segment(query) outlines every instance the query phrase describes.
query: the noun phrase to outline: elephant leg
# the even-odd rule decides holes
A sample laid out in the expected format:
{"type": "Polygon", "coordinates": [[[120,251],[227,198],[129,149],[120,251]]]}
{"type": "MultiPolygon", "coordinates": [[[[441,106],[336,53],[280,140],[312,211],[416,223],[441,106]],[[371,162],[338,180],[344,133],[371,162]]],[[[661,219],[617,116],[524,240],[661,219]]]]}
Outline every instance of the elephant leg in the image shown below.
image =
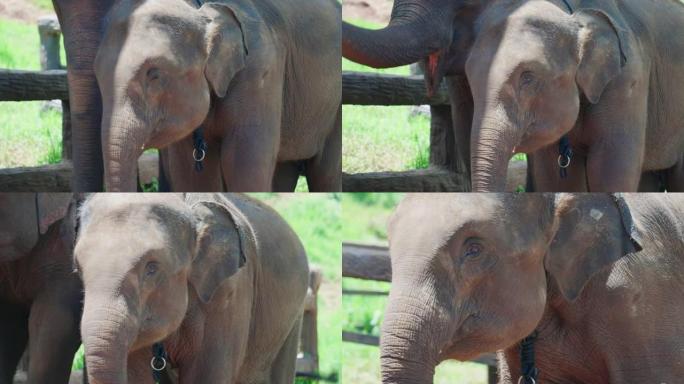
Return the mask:
{"type": "Polygon", "coordinates": [[[325,146],[321,152],[306,162],[306,174],[308,186],[310,192],[334,192],[341,191],[341,153],[342,149],[341,122],[341,109],[340,107],[335,122],[335,126],[331,133],[326,140],[325,146]]]}
{"type": "Polygon", "coordinates": [[[80,344],[79,326],[80,316],[80,297],[76,294],[71,297],[60,293],[73,291],[73,287],[65,285],[51,285],[49,292],[40,295],[32,304],[29,320],[29,362],[28,383],[68,383],[74,355],[80,344]]]}
{"type": "Polygon", "coordinates": [[[637,192],[642,174],[641,169],[641,160],[643,157],[643,150],[635,143],[624,140],[618,148],[603,141],[604,144],[591,148],[587,160],[587,178],[590,192],[637,192]]]}
{"type": "Polygon", "coordinates": [[[575,154],[568,169],[566,178],[561,178],[558,162],[558,150],[556,146],[551,146],[533,153],[530,158],[534,160],[528,162],[529,171],[527,176],[532,178],[534,192],[587,192],[586,177],[586,157],[579,153],[575,154]]]}
{"type": "Polygon", "coordinates": [[[177,192],[219,192],[223,191],[223,185],[221,176],[220,157],[220,144],[217,142],[209,142],[205,158],[203,161],[203,168],[200,172],[195,169],[195,162],[193,158],[193,145],[192,138],[188,137],[162,150],[163,154],[162,162],[166,177],[166,181],[170,187],[170,191],[177,192]]]}
{"type": "Polygon", "coordinates": [[[277,147],[273,141],[277,142],[278,138],[272,137],[267,137],[272,128],[263,127],[245,127],[236,129],[247,134],[235,134],[232,140],[224,141],[221,153],[221,165],[226,189],[231,192],[271,192],[276,165],[277,147]],[[263,143],[262,139],[268,141],[263,143]]]}
{"type": "Polygon", "coordinates": [[[296,365],[299,342],[301,330],[302,318],[300,317],[295,323],[284,343],[281,347],[271,367],[270,383],[275,384],[289,384],[294,382],[296,373],[296,365]]]}
{"type": "Polygon", "coordinates": [[[283,162],[277,164],[274,175],[272,190],[275,192],[292,192],[295,190],[300,174],[300,164],[297,162],[283,162]]]}
{"type": "Polygon", "coordinates": [[[28,310],[17,305],[0,301],[0,341],[0,375],[0,384],[12,384],[14,375],[18,364],[25,349],[28,339],[28,318],[29,314],[28,310]]]}
{"type": "Polygon", "coordinates": [[[684,192],[684,154],[680,156],[680,159],[676,165],[667,171],[667,190],[670,192],[684,192]]]}
{"type": "Polygon", "coordinates": [[[663,192],[663,188],[664,186],[662,182],[663,178],[659,171],[651,171],[642,173],[641,178],[639,184],[638,192],[663,192]]]}

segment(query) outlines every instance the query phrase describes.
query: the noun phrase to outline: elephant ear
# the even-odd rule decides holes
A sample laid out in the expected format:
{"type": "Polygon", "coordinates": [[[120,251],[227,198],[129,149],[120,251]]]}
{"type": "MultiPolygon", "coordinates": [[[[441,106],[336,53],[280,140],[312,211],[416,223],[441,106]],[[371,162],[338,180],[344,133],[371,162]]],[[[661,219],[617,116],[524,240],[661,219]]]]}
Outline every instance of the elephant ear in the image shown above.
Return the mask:
{"type": "Polygon", "coordinates": [[[38,223],[39,230],[41,235],[47,232],[48,228],[54,223],[62,219],[66,216],[73,198],[72,193],[39,193],[36,199],[38,223]]]}
{"type": "Polygon", "coordinates": [[[580,26],[578,33],[579,65],[576,77],[576,82],[589,101],[593,104],[598,103],[607,85],[620,74],[627,60],[627,49],[629,42],[626,32],[616,20],[603,11],[596,9],[584,9],[577,12],[573,17],[579,22],[580,26]]]}
{"type": "Polygon", "coordinates": [[[207,3],[200,8],[200,12],[209,20],[205,33],[205,42],[207,57],[204,71],[206,79],[217,96],[224,97],[231,82],[235,75],[245,67],[249,51],[247,43],[248,39],[248,24],[246,15],[236,7],[223,4],[207,3]]]}
{"type": "Polygon", "coordinates": [[[235,210],[231,210],[223,204],[212,202],[200,202],[193,205],[193,211],[198,221],[197,226],[197,239],[196,252],[192,265],[189,280],[195,289],[201,301],[205,303],[209,302],[217,289],[229,278],[238,272],[240,268],[244,266],[247,260],[246,253],[249,248],[253,238],[250,234],[251,232],[244,218],[235,210]]]}
{"type": "Polygon", "coordinates": [[[554,277],[563,296],[570,301],[575,301],[588,281],[596,274],[625,255],[641,250],[640,239],[629,208],[620,195],[609,196],[601,194],[588,194],[586,195],[563,195],[556,197],[553,206],[555,232],[545,259],[545,267],[549,274],[554,277]]]}

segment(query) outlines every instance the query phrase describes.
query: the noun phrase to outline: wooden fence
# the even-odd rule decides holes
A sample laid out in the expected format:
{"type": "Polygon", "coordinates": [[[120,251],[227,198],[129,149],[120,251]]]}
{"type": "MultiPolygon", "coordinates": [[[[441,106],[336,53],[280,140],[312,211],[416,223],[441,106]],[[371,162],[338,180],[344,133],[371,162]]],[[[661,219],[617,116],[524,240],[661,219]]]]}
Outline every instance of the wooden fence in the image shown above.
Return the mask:
{"type": "MultiPolygon", "coordinates": [[[[389,254],[387,247],[363,245],[348,243],[343,243],[342,272],[343,277],[349,277],[376,281],[391,282],[391,266],[389,254]]],[[[487,365],[488,371],[488,384],[494,384],[498,382],[496,354],[485,354],[471,361],[487,365]]],[[[379,337],[355,332],[343,331],[343,341],[373,346],[379,346],[379,337]]],[[[383,295],[387,292],[355,291],[343,291],[343,294],[372,295],[383,295]]]]}
{"type": "MultiPolygon", "coordinates": [[[[388,192],[463,192],[471,189],[465,153],[459,153],[455,133],[468,131],[471,123],[472,107],[469,88],[466,79],[459,77],[453,77],[446,80],[451,83],[449,92],[444,84],[432,97],[427,97],[423,77],[419,76],[400,76],[350,72],[343,72],[343,104],[352,105],[378,105],[385,106],[430,105],[431,118],[430,131],[430,152],[428,169],[399,172],[383,172],[356,174],[343,174],[343,191],[348,192],[373,192],[377,191],[388,192]],[[457,101],[459,110],[452,113],[450,98],[457,101]]],[[[392,129],[392,127],[383,127],[383,129],[392,129]]]]}

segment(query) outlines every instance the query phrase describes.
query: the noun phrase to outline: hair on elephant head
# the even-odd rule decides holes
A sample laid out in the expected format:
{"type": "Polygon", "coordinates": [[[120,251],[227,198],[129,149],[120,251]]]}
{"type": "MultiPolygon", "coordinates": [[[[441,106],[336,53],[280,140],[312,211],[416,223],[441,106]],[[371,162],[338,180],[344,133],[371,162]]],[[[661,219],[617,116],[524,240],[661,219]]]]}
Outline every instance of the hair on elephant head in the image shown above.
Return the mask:
{"type": "Polygon", "coordinates": [[[630,37],[613,1],[609,0],[601,3],[586,2],[572,13],[563,7],[549,2],[527,0],[522,2],[503,2],[490,6],[480,18],[477,37],[466,63],[466,72],[473,95],[474,113],[471,143],[472,180],[474,191],[504,191],[508,162],[514,153],[530,153],[557,142],[576,125],[583,100],[596,104],[609,84],[620,75],[631,54],[630,37]]]}
{"type": "Polygon", "coordinates": [[[75,251],[76,263],[85,285],[85,301],[82,330],[90,379],[96,382],[106,382],[124,377],[127,354],[162,340],[178,328],[186,315],[188,304],[196,296],[202,304],[209,302],[218,290],[232,290],[231,277],[242,271],[254,246],[249,225],[227,205],[209,201],[196,201],[191,205],[180,195],[154,196],[150,195],[104,194],[90,197],[81,208],[81,228],[75,251]]]}
{"type": "Polygon", "coordinates": [[[206,3],[198,9],[182,0],[163,1],[157,0],[121,1],[109,13],[104,37],[95,61],[95,69],[103,100],[102,139],[105,164],[105,183],[108,191],[135,191],[135,163],[145,148],[163,148],[189,135],[202,124],[210,110],[212,94],[220,98],[225,96],[233,79],[243,70],[249,58],[248,42],[258,38],[258,27],[248,12],[235,3],[206,3]]]}
{"type": "Polygon", "coordinates": [[[442,194],[438,195],[411,195],[400,204],[390,221],[389,230],[393,280],[381,338],[382,374],[384,383],[432,383],[435,365],[448,358],[467,360],[485,352],[491,352],[509,347],[533,331],[541,319],[550,296],[569,301],[576,300],[582,293],[583,288],[604,268],[629,253],[639,250],[637,230],[632,221],[627,205],[618,197],[603,195],[442,194]]]}

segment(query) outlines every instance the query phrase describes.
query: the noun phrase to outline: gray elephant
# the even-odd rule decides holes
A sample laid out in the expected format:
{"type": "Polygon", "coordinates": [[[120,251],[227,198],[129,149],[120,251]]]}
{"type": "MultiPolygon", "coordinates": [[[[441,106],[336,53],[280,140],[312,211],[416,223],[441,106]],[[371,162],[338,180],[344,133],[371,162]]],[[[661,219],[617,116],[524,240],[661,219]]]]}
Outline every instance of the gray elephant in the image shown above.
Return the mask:
{"type": "Polygon", "coordinates": [[[0,194],[0,384],[11,384],[19,361],[25,350],[29,352],[28,383],[56,383],[66,384],[69,380],[73,357],[80,343],[78,328],[82,305],[82,286],[77,274],[73,273],[74,212],[77,202],[71,194],[0,194]]]}
{"type": "Polygon", "coordinates": [[[301,171],[305,173],[311,191],[338,191],[341,187],[341,100],[339,3],[332,0],[226,0],[220,1],[147,0],[118,2],[110,11],[106,31],[95,62],[95,69],[103,100],[102,142],[104,157],[106,190],[111,191],[136,191],[135,163],[145,148],[161,148],[163,175],[172,191],[293,191],[301,171]]]}
{"type": "MultiPolygon", "coordinates": [[[[526,351],[525,373],[532,375],[538,369],[537,383],[676,383],[684,376],[684,330],[680,325],[684,310],[684,196],[656,194],[424,194],[410,196],[400,203],[389,223],[390,250],[392,261],[392,285],[381,336],[382,375],[384,383],[431,383],[435,365],[445,359],[469,360],[482,353],[502,350],[500,368],[504,382],[522,382],[520,341],[536,332],[534,360],[526,351]]],[[[524,377],[527,384],[533,377],[524,377]]]]}
{"type": "Polygon", "coordinates": [[[210,194],[97,194],[85,202],[80,215],[81,225],[75,251],[75,259],[85,287],[85,301],[81,329],[90,383],[153,383],[151,360],[154,356],[158,369],[164,365],[161,357],[178,372],[179,383],[293,383],[304,300],[308,285],[308,263],[302,244],[287,223],[272,209],[246,196],[210,194]]]}
{"type": "Polygon", "coordinates": [[[474,113],[471,144],[472,183],[474,191],[504,191],[508,163],[514,152],[532,154],[533,187],[538,191],[593,191],[620,192],[637,191],[643,172],[668,171],[666,185],[669,191],[684,191],[684,112],[681,107],[684,101],[684,40],[672,36],[672,25],[684,25],[684,4],[678,1],[606,0],[562,0],[550,1],[527,0],[516,2],[496,1],[480,15],[475,42],[466,63],[466,71],[474,100],[474,113]]]}

